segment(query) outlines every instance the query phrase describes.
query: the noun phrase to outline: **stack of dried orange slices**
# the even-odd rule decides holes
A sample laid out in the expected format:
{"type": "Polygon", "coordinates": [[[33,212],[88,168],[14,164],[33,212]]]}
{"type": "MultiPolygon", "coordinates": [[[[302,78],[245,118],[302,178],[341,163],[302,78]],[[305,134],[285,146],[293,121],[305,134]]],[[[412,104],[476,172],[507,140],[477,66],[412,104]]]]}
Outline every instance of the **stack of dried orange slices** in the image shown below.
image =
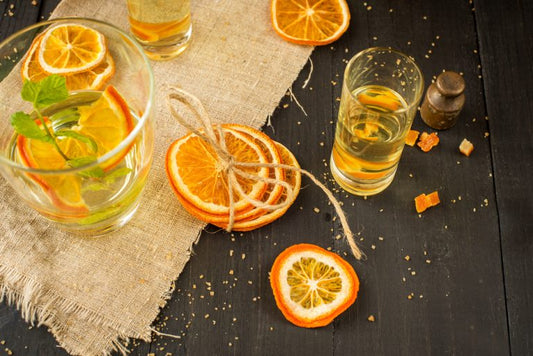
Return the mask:
{"type": "Polygon", "coordinates": [[[22,64],[21,73],[23,80],[38,81],[52,74],[64,76],[69,90],[101,90],[114,73],[116,68],[113,59],[107,48],[104,35],[94,29],[78,24],[70,24],[66,23],[49,28],[35,38],[22,64]]]}
{"type": "MultiPolygon", "coordinates": [[[[178,199],[189,213],[201,220],[223,228],[238,231],[249,231],[266,225],[281,217],[295,200],[301,186],[301,173],[297,170],[285,169],[278,165],[288,165],[299,169],[299,164],[294,156],[285,146],[272,140],[265,134],[251,127],[237,124],[223,124],[220,131],[224,137],[220,141],[233,161],[251,164],[239,168],[244,174],[234,176],[237,182],[242,189],[242,193],[233,188],[230,196],[228,171],[215,148],[203,138],[192,132],[177,140],[169,147],[166,157],[166,172],[178,199]],[[273,180],[287,183],[293,189],[291,194],[281,184],[274,184],[273,180]],[[231,205],[233,206],[234,223],[230,223],[231,205]],[[258,207],[253,201],[266,205],[258,207]],[[271,163],[275,167],[264,167],[271,163]]],[[[219,138],[221,134],[216,131],[219,138]]]]}

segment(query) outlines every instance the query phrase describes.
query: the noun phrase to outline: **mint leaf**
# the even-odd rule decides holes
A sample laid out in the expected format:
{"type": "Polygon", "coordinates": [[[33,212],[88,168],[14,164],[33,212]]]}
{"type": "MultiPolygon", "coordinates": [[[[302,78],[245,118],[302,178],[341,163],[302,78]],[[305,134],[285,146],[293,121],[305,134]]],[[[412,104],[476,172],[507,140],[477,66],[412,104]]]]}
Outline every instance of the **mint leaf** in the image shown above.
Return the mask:
{"type": "Polygon", "coordinates": [[[120,177],[125,176],[132,172],[132,169],[127,167],[122,167],[113,170],[107,174],[106,174],[105,178],[104,178],[107,183],[112,183],[115,179],[120,177]]]}
{"type": "Polygon", "coordinates": [[[64,77],[57,75],[51,75],[39,81],[40,89],[36,98],[32,101],[36,108],[41,107],[45,107],[52,104],[57,103],[64,100],[68,98],[68,90],[66,86],[66,80],[64,77]]]}
{"type": "Polygon", "coordinates": [[[41,90],[41,82],[33,82],[28,80],[24,80],[23,86],[22,88],[21,95],[22,99],[29,102],[34,103],[38,100],[39,94],[41,90]]]}
{"type": "MultiPolygon", "coordinates": [[[[90,164],[96,161],[96,157],[92,156],[85,156],[77,158],[68,160],[67,163],[70,167],[75,168],[90,164]]],[[[101,178],[105,176],[105,172],[102,168],[97,166],[91,169],[79,172],[78,173],[80,176],[88,178],[101,178]]]]}
{"type": "Polygon", "coordinates": [[[73,168],[81,167],[82,166],[87,165],[96,161],[96,157],[92,156],[85,156],[77,158],[73,159],[70,159],[67,163],[73,168]]]}
{"type": "Polygon", "coordinates": [[[98,147],[95,141],[90,137],[82,134],[76,131],[65,129],[64,130],[60,130],[55,133],[56,137],[69,137],[80,141],[88,145],[92,152],[96,153],[98,149],[98,147]]]}
{"type": "Polygon", "coordinates": [[[90,191],[95,191],[108,190],[109,188],[107,184],[97,181],[93,183],[92,184],[83,186],[82,188],[82,192],[84,193],[90,191]]]}
{"type": "Polygon", "coordinates": [[[43,130],[39,126],[29,115],[23,112],[17,112],[11,116],[10,122],[16,132],[21,135],[27,138],[31,139],[35,139],[47,142],[52,143],[53,139],[43,130]]]}
{"type": "Polygon", "coordinates": [[[64,77],[55,74],[47,77],[38,82],[34,82],[27,80],[24,81],[23,87],[21,93],[23,100],[31,102],[36,109],[42,108],[64,100],[68,98],[68,91],[66,85],[66,81],[64,77]]]}

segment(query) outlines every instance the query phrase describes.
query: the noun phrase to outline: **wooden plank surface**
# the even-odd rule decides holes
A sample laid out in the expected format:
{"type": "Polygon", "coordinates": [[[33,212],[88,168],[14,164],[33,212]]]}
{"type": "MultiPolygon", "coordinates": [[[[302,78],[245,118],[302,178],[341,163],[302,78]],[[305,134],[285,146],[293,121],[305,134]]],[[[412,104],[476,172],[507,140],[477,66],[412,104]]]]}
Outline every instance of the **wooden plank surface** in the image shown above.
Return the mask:
{"type": "MultiPolygon", "coordinates": [[[[319,189],[304,178],[303,188],[294,206],[279,221],[253,232],[229,234],[210,227],[204,232],[189,263],[176,283],[175,293],[154,324],[159,331],[177,335],[181,338],[155,337],[152,343],[134,343],[132,355],[167,355],[230,355],[313,354],[317,355],[462,354],[482,355],[531,354],[533,336],[531,298],[533,281],[528,269],[532,266],[531,221],[532,196],[528,176],[531,171],[531,119],[532,113],[529,61],[533,52],[531,24],[525,21],[533,16],[531,3],[496,4],[488,0],[473,4],[460,0],[437,2],[391,0],[387,2],[349,1],[352,17],[350,29],[336,44],[315,49],[311,57],[313,71],[307,87],[302,88],[312,67],[308,62],[291,89],[307,114],[289,96],[283,97],[265,132],[292,150],[302,166],[334,189],[368,258],[360,263],[351,256],[345,242],[335,238],[341,231],[335,212],[319,189]],[[359,51],[372,46],[390,46],[414,57],[425,75],[426,87],[443,68],[463,73],[467,86],[467,102],[456,127],[439,133],[441,144],[427,154],[409,146],[405,149],[396,178],[387,191],[364,200],[337,190],[328,170],[345,62],[359,51]],[[274,259],[284,248],[299,242],[313,243],[338,252],[354,266],[361,280],[361,291],[355,304],[327,327],[311,330],[298,328],[287,322],[275,305],[267,276],[274,259]],[[438,189],[442,203],[419,216],[415,211],[412,199],[421,192],[427,193],[438,189]],[[456,148],[464,136],[474,143],[476,149],[469,159],[459,154],[456,148]],[[507,117],[524,118],[522,125],[510,125],[507,117]],[[366,319],[374,315],[374,323],[366,319]]],[[[6,347],[16,355],[65,355],[45,328],[29,328],[13,308],[0,303],[0,356],[6,347]]],[[[42,1],[36,7],[29,2],[16,2],[14,16],[5,15],[0,22],[0,38],[49,15],[59,0],[42,1]]],[[[413,128],[429,131],[417,115],[413,128]]],[[[0,2],[0,10],[7,13],[10,2],[0,2]]]]}
{"type": "MultiPolygon", "coordinates": [[[[348,323],[340,319],[334,334],[338,343],[335,354],[373,354],[386,355],[435,354],[508,355],[507,334],[496,208],[494,198],[489,141],[483,137],[487,127],[481,81],[478,77],[479,66],[474,18],[469,4],[463,0],[442,2],[418,2],[409,7],[388,3],[374,4],[361,24],[364,38],[356,34],[341,40],[337,46],[351,49],[371,45],[393,46],[414,57],[422,68],[428,86],[434,76],[446,69],[463,73],[467,86],[465,107],[456,126],[438,133],[442,143],[427,154],[415,148],[406,147],[394,182],[388,190],[365,201],[357,201],[353,215],[361,226],[370,258],[358,268],[365,273],[363,279],[367,288],[358,303],[359,312],[348,323]],[[443,203],[419,216],[415,213],[412,200],[417,194],[438,190],[443,203]],[[476,146],[475,154],[468,158],[458,152],[457,147],[465,136],[476,146]],[[365,322],[369,314],[377,318],[374,323],[365,322]]],[[[431,131],[417,114],[413,127],[420,131],[431,131]]],[[[356,6],[353,12],[364,11],[364,7],[356,6]]]]}
{"type": "Polygon", "coordinates": [[[533,146],[532,142],[533,124],[533,76],[529,69],[533,52],[533,3],[529,1],[514,1],[498,2],[487,0],[476,1],[476,18],[483,73],[484,89],[489,120],[491,149],[493,160],[496,195],[499,217],[507,308],[511,351],[513,355],[533,355],[533,251],[533,188],[531,184],[533,173],[533,146]],[[494,30],[494,24],[498,24],[498,30],[494,30]]]}

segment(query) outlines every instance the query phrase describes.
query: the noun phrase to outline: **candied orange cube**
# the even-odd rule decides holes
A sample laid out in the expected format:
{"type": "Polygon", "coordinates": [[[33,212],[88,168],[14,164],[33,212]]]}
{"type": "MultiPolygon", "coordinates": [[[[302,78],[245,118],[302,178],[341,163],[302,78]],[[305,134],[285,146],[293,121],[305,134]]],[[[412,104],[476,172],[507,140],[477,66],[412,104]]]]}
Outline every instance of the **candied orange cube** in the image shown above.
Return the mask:
{"type": "Polygon", "coordinates": [[[415,206],[417,213],[420,213],[426,210],[427,210],[427,208],[435,206],[439,204],[440,202],[438,191],[435,191],[427,195],[425,194],[421,194],[416,197],[415,196],[414,202],[415,200],[415,206]]]}
{"type": "Polygon", "coordinates": [[[405,143],[410,146],[414,146],[417,140],[419,135],[419,131],[414,130],[410,130],[407,134],[405,139],[405,143]]]}
{"type": "Polygon", "coordinates": [[[473,144],[465,138],[466,139],[463,139],[459,147],[459,151],[463,154],[468,157],[472,152],[474,148],[473,144]]]}
{"type": "Polygon", "coordinates": [[[439,204],[440,202],[438,191],[435,191],[427,195],[426,196],[426,197],[429,207],[435,206],[439,204]]]}
{"type": "Polygon", "coordinates": [[[427,201],[426,196],[425,194],[421,194],[414,198],[415,203],[415,207],[417,212],[420,213],[426,210],[428,206],[427,205],[427,201]]]}
{"type": "Polygon", "coordinates": [[[436,132],[429,134],[425,132],[424,132],[420,135],[420,139],[417,144],[424,152],[428,152],[439,143],[439,138],[436,132]]]}

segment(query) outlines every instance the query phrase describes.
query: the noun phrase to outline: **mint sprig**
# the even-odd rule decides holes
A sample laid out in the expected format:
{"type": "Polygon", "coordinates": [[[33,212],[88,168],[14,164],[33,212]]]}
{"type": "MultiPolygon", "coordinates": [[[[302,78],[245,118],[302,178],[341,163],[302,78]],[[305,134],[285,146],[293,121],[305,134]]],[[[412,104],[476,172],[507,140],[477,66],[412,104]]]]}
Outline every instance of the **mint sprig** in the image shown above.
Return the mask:
{"type": "Polygon", "coordinates": [[[32,113],[38,120],[33,120],[32,115],[19,111],[12,115],[10,122],[14,129],[18,134],[30,139],[43,141],[52,144],[58,152],[67,162],[71,160],[61,149],[57,143],[56,137],[68,137],[73,138],[87,144],[92,151],[96,153],[97,146],[93,139],[87,136],[71,130],[63,130],[59,131],[54,134],[49,128],[43,117],[41,109],[68,99],[68,91],[65,78],[58,75],[51,75],[37,82],[33,82],[28,80],[24,81],[21,93],[22,99],[31,103],[34,109],[32,113]]]}
{"type": "Polygon", "coordinates": [[[16,132],[21,135],[27,138],[32,139],[40,140],[45,142],[52,143],[53,139],[32,119],[30,115],[20,111],[12,115],[10,122],[16,132]]]}
{"type": "Polygon", "coordinates": [[[68,90],[66,86],[66,80],[64,77],[57,75],[51,75],[37,82],[26,80],[25,79],[21,93],[22,99],[33,104],[34,108],[38,110],[42,108],[62,101],[68,98],[68,90]]]}

